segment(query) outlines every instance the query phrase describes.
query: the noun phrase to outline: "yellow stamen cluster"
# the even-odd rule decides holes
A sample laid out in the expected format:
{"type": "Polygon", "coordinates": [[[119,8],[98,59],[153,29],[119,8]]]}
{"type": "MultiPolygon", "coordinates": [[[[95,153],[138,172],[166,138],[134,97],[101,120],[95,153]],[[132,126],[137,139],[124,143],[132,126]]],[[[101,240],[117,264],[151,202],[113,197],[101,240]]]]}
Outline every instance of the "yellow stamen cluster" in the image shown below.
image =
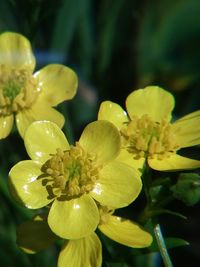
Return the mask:
{"type": "Polygon", "coordinates": [[[64,151],[58,148],[56,154],[51,155],[52,157],[43,165],[41,169],[44,174],[41,176],[42,180],[42,184],[46,187],[50,197],[52,198],[56,197],[60,200],[64,200],[79,197],[84,194],[90,192],[93,188],[95,182],[99,176],[99,171],[101,167],[96,161],[95,156],[85,152],[78,142],[77,142],[75,146],[71,146],[70,150],[64,151]]]}
{"type": "Polygon", "coordinates": [[[104,206],[99,205],[98,209],[99,207],[100,219],[100,223],[98,224],[106,224],[109,220],[110,216],[114,213],[114,210],[109,208],[110,207],[104,206]]]}
{"type": "Polygon", "coordinates": [[[162,159],[165,157],[169,157],[170,153],[174,153],[179,147],[175,133],[173,132],[171,124],[165,120],[159,122],[153,121],[148,115],[144,115],[140,118],[134,116],[130,122],[124,127],[121,130],[122,137],[124,145],[129,152],[134,154],[136,159],[147,156],[152,158],[156,155],[158,159],[162,159]]]}
{"type": "Polygon", "coordinates": [[[38,81],[34,78],[29,70],[25,69],[13,68],[7,65],[1,64],[0,67],[0,116],[6,116],[23,109],[28,108],[32,105],[36,98],[40,90],[38,81]]]}

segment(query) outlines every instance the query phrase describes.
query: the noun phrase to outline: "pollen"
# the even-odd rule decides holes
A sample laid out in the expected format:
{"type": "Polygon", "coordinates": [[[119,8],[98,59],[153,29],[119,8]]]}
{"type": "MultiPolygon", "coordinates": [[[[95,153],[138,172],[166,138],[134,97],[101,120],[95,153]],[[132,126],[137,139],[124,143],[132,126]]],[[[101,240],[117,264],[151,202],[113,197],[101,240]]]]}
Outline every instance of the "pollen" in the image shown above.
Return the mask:
{"type": "Polygon", "coordinates": [[[179,148],[178,142],[175,134],[173,131],[170,123],[163,119],[163,120],[159,122],[153,121],[148,115],[144,115],[140,118],[134,116],[130,122],[121,129],[122,139],[123,145],[130,153],[134,154],[135,159],[138,159],[142,157],[147,157],[151,158],[156,157],[159,159],[162,159],[169,156],[171,153],[175,153],[179,148]]]}
{"type": "Polygon", "coordinates": [[[43,173],[42,178],[43,179],[42,183],[47,189],[49,193],[49,197],[55,198],[56,197],[60,200],[67,200],[79,197],[84,194],[89,193],[93,188],[94,184],[99,178],[99,173],[101,166],[96,162],[96,158],[93,154],[88,153],[82,148],[78,142],[77,142],[75,146],[71,146],[69,150],[63,151],[61,149],[57,149],[57,153],[52,155],[50,159],[44,163],[41,169],[43,173]]]}
{"type": "Polygon", "coordinates": [[[37,97],[40,90],[39,84],[35,77],[34,78],[29,70],[25,69],[14,68],[0,63],[0,116],[6,116],[19,111],[23,109],[28,108],[34,103],[37,97]]]}

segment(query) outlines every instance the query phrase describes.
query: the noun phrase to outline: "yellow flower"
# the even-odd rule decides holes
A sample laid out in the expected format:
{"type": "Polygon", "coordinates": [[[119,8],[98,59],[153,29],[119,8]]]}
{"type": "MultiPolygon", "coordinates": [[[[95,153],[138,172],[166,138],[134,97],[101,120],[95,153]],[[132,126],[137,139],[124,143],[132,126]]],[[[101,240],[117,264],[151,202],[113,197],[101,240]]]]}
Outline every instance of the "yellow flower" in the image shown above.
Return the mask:
{"type": "Polygon", "coordinates": [[[99,211],[95,201],[97,201],[102,205],[118,208],[129,205],[138,195],[142,188],[140,173],[128,165],[123,163],[116,159],[121,147],[119,132],[116,127],[108,121],[97,121],[90,124],[85,128],[79,140],[74,146],[70,146],[64,134],[56,124],[46,121],[33,122],[27,130],[24,139],[27,152],[32,160],[21,161],[12,168],[9,174],[12,191],[15,197],[29,208],[36,209],[43,207],[52,203],[48,217],[48,222],[52,231],[59,236],[66,239],[77,239],[87,236],[95,230],[99,222],[99,211]]]}
{"type": "Polygon", "coordinates": [[[126,98],[126,104],[127,114],[118,104],[108,101],[106,101],[101,104],[98,116],[98,120],[108,120],[115,124],[121,133],[122,143],[122,151],[119,157],[132,166],[141,167],[143,166],[145,159],[147,159],[149,166],[153,169],[161,171],[191,169],[200,167],[200,161],[191,159],[177,154],[178,151],[182,148],[193,146],[200,144],[200,110],[192,113],[174,122],[171,122],[172,111],[174,107],[174,98],[170,93],[156,86],[148,86],[148,87],[134,91],[126,98]]]}
{"type": "Polygon", "coordinates": [[[13,125],[14,117],[15,116],[17,127],[20,134],[23,138],[26,129],[33,121],[46,119],[55,122],[61,129],[65,121],[63,115],[61,114],[52,107],[56,106],[65,100],[73,98],[76,92],[77,84],[77,76],[70,68],[57,64],[50,64],[33,74],[35,66],[35,58],[32,52],[30,43],[25,37],[19,34],[10,32],[6,32],[0,35],[0,130],[0,139],[6,138],[11,131],[13,125]]]}

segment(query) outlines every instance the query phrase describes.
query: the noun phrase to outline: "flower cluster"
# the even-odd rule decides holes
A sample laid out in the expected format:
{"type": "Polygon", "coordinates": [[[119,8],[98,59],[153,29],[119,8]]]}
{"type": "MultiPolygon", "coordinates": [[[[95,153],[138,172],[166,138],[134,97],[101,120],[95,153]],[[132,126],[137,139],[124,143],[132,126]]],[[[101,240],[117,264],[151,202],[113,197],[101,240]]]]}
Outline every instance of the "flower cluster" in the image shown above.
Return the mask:
{"type": "Polygon", "coordinates": [[[96,230],[113,240],[123,245],[133,248],[141,248],[151,246],[152,236],[140,225],[128,219],[115,215],[115,210],[126,207],[134,201],[142,191],[142,175],[146,165],[155,170],[162,171],[172,171],[192,169],[200,167],[200,161],[185,157],[178,153],[183,148],[200,144],[200,111],[194,112],[174,122],[171,114],[174,107],[174,98],[170,93],[156,86],[151,86],[134,91],[127,97],[126,104],[127,113],[119,105],[110,101],[106,101],[101,104],[98,114],[98,120],[90,123],[86,126],[77,142],[70,144],[61,129],[64,123],[64,116],[53,108],[65,100],[71,99],[75,95],[77,86],[77,75],[67,67],[56,64],[49,65],[34,73],[35,61],[29,41],[23,36],[16,33],[7,32],[0,35],[0,139],[7,137],[11,131],[14,117],[19,132],[24,141],[25,148],[30,159],[21,161],[12,167],[9,173],[9,182],[10,190],[15,200],[30,209],[41,210],[33,219],[22,224],[17,231],[17,243],[25,252],[32,253],[38,252],[60,239],[64,240],[58,260],[58,267],[100,267],[102,263],[102,246],[96,230]]]}

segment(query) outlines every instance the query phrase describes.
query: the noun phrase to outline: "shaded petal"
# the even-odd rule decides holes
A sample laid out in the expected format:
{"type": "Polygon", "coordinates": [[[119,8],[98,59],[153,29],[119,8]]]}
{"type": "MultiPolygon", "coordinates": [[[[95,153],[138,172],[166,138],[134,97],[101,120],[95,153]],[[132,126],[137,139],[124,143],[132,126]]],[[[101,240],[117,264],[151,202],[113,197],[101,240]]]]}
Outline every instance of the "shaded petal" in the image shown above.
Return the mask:
{"type": "Polygon", "coordinates": [[[40,100],[44,100],[52,106],[55,106],[64,101],[73,98],[77,90],[78,83],[78,79],[77,76],[74,71],[67,67],[59,64],[50,64],[45,67],[33,75],[39,79],[39,80],[42,90],[39,96],[40,100]]]}
{"type": "Polygon", "coordinates": [[[124,124],[125,123],[129,121],[127,114],[121,107],[121,106],[113,102],[109,101],[105,101],[101,103],[98,114],[98,120],[107,120],[111,122],[120,130],[121,128],[124,124]]]}
{"type": "Polygon", "coordinates": [[[92,233],[96,228],[99,222],[99,212],[95,202],[89,195],[83,195],[81,197],[67,201],[61,201],[55,200],[50,210],[48,218],[48,222],[51,229],[54,233],[63,238],[68,239],[78,239],[86,236],[92,233]]]}
{"type": "Polygon", "coordinates": [[[171,113],[174,107],[175,103],[172,94],[157,86],[149,86],[145,88],[137,90],[133,92],[127,97],[126,104],[127,109],[128,113],[131,118],[135,115],[141,117],[141,116],[146,114],[150,116],[154,121],[159,121],[163,119],[165,119],[169,121],[171,118],[171,113]]]}
{"type": "Polygon", "coordinates": [[[140,248],[150,246],[150,245],[152,241],[152,237],[149,233],[144,230],[137,224],[129,220],[121,218],[122,217],[112,216],[110,215],[108,220],[105,224],[100,224],[98,227],[102,233],[109,237],[111,239],[123,245],[135,248],[140,248]]]}
{"type": "Polygon", "coordinates": [[[42,163],[46,162],[50,157],[50,154],[55,154],[57,149],[59,148],[63,150],[65,150],[69,149],[69,145],[67,140],[64,134],[57,125],[51,122],[47,121],[39,121],[32,123],[27,130],[24,138],[26,150],[29,155],[31,159],[38,161],[42,163]]]}
{"type": "Polygon", "coordinates": [[[115,158],[119,153],[121,144],[120,141],[120,135],[116,127],[111,123],[107,121],[96,121],[87,125],[82,134],[79,141],[82,147],[88,152],[97,155],[97,160],[102,163],[106,162],[115,158]]]}
{"type": "Polygon", "coordinates": [[[23,68],[27,68],[31,71],[33,71],[35,66],[35,58],[32,52],[31,46],[30,43],[27,38],[26,38],[20,34],[11,32],[6,32],[0,35],[0,64],[3,64],[11,66],[9,67],[23,68]]]}
{"type": "Polygon", "coordinates": [[[153,159],[148,159],[149,166],[153,169],[160,171],[175,171],[191,169],[199,168],[200,166],[200,161],[196,160],[181,156],[177,154],[173,154],[168,158],[164,158],[163,160],[153,159]]]}
{"type": "Polygon", "coordinates": [[[55,242],[58,238],[50,229],[47,222],[46,216],[42,215],[36,215],[32,220],[22,223],[17,229],[16,236],[17,234],[17,239],[16,241],[18,245],[24,252],[29,253],[35,253],[47,248],[55,242]]]}
{"type": "Polygon", "coordinates": [[[128,152],[126,149],[121,149],[120,153],[116,159],[117,160],[126,164],[127,164],[137,170],[141,171],[143,168],[143,166],[145,162],[145,158],[135,159],[134,158],[133,154],[128,152]]]}
{"type": "Polygon", "coordinates": [[[92,234],[84,238],[76,240],[71,240],[68,242],[66,242],[61,251],[59,255],[58,262],[58,267],[84,267],[82,266],[91,267],[101,267],[102,261],[102,248],[101,243],[98,237],[95,233],[92,233],[92,234]]]}
{"type": "Polygon", "coordinates": [[[128,205],[136,199],[142,188],[142,184],[139,171],[138,171],[123,163],[117,161],[113,161],[107,165],[101,170],[99,180],[95,184],[93,189],[90,193],[94,199],[98,201],[101,205],[110,207],[115,208],[119,208],[124,207],[128,205]]]}
{"type": "Polygon", "coordinates": [[[15,116],[12,115],[4,117],[2,115],[0,118],[0,139],[6,138],[10,133],[12,129],[14,117],[15,116]]]}
{"type": "Polygon", "coordinates": [[[200,144],[200,111],[196,111],[183,117],[179,120],[177,120],[173,125],[172,123],[172,128],[177,137],[177,140],[181,148],[182,147],[188,147],[200,144]]]}
{"type": "Polygon", "coordinates": [[[23,110],[16,115],[16,122],[18,130],[21,136],[24,137],[26,131],[28,127],[32,122],[40,120],[47,120],[53,122],[57,124],[59,128],[62,128],[64,124],[64,116],[59,112],[53,108],[48,105],[44,103],[35,103],[31,108],[23,110]]]}
{"type": "Polygon", "coordinates": [[[40,179],[37,178],[41,175],[41,165],[37,163],[30,160],[25,160],[27,161],[22,161],[18,163],[10,170],[9,175],[9,179],[11,192],[15,198],[17,200],[24,204],[27,207],[31,209],[38,209],[43,207],[50,203],[51,201],[53,201],[48,199],[48,195],[49,195],[46,189],[42,184],[40,179]]]}

